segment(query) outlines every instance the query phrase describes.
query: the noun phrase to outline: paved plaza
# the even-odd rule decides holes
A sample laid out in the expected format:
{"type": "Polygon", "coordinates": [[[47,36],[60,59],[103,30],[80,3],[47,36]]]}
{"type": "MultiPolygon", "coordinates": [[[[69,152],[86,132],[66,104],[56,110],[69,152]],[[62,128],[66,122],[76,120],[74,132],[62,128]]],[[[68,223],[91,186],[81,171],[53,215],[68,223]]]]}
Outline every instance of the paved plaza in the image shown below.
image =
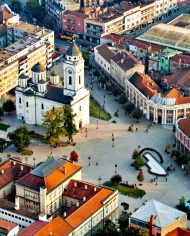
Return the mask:
{"type": "MultiPolygon", "coordinates": [[[[70,154],[73,149],[79,154],[79,160],[78,164],[83,167],[82,174],[82,179],[95,184],[99,184],[98,177],[101,177],[100,184],[108,180],[117,172],[122,176],[123,180],[131,183],[136,183],[138,187],[146,191],[146,195],[141,199],[134,199],[120,194],[119,202],[127,202],[130,206],[130,211],[133,212],[135,208],[140,207],[145,201],[153,198],[170,206],[175,207],[180,197],[185,195],[186,201],[190,199],[189,187],[190,188],[189,176],[184,176],[184,172],[179,165],[175,163],[174,158],[170,158],[164,151],[166,142],[174,143],[174,134],[172,131],[172,126],[164,126],[159,124],[155,124],[146,132],[149,122],[143,117],[137,125],[134,120],[124,113],[120,104],[115,101],[115,98],[106,91],[102,89],[98,90],[98,86],[95,82],[91,91],[92,96],[96,99],[103,105],[105,95],[105,110],[110,113],[113,118],[109,121],[98,120],[94,118],[90,118],[90,123],[87,127],[87,136],[84,128],[73,138],[77,145],[57,148],[53,148],[53,155],[59,157],[70,154]],[[165,177],[158,177],[157,186],[155,182],[149,181],[156,177],[148,172],[148,167],[144,165],[143,170],[145,178],[142,186],[138,186],[137,176],[138,172],[135,168],[131,166],[132,161],[132,153],[140,144],[140,149],[147,147],[154,148],[162,154],[164,161],[163,166],[166,167],[172,164],[175,170],[167,176],[167,182],[165,177]],[[134,130],[138,129],[140,131],[128,132],[128,126],[134,124],[134,130]],[[114,117],[114,113],[119,109],[119,118],[114,117]],[[112,133],[114,136],[114,144],[112,140],[112,133]],[[112,119],[116,121],[116,124],[112,123],[112,119]],[[115,166],[117,163],[117,169],[115,166]]],[[[29,147],[34,152],[32,156],[28,157],[28,163],[34,165],[33,157],[37,158],[35,162],[36,163],[46,160],[51,151],[49,146],[35,140],[29,147]]],[[[15,114],[10,115],[6,115],[1,122],[12,125],[8,130],[8,132],[20,126],[23,122],[16,119],[15,114]]],[[[6,149],[2,156],[5,157],[9,154],[23,158],[24,163],[26,157],[16,153],[13,145],[6,149]]],[[[34,130],[40,134],[46,132],[40,127],[32,126],[28,126],[28,130],[34,130]]],[[[85,83],[90,85],[91,79],[86,70],[85,73],[85,83]]],[[[7,132],[0,131],[0,137],[6,138],[7,132]]],[[[57,65],[56,70],[61,69],[57,65]]]]}

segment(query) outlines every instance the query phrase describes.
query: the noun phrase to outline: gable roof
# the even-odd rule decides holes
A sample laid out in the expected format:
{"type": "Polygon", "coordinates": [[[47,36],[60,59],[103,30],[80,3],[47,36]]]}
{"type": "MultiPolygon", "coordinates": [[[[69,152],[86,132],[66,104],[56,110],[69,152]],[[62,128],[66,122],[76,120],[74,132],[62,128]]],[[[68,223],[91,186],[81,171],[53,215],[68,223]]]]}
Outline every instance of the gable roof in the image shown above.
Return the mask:
{"type": "Polygon", "coordinates": [[[154,219],[154,225],[157,227],[161,228],[165,227],[170,224],[176,221],[178,217],[187,217],[187,214],[174,208],[159,202],[153,199],[147,201],[145,205],[142,206],[130,216],[130,220],[131,218],[135,219],[140,220],[147,223],[148,222],[150,221],[150,217],[152,214],[155,218],[154,219]]]}
{"type": "Polygon", "coordinates": [[[184,93],[183,92],[178,90],[179,89],[174,88],[170,90],[165,92],[164,95],[165,98],[177,98],[182,97],[180,96],[184,93]]]}
{"type": "Polygon", "coordinates": [[[181,53],[182,54],[177,54],[171,57],[170,56],[170,61],[175,61],[176,62],[181,61],[181,63],[188,64],[190,64],[190,55],[183,54],[181,53]]]}
{"type": "Polygon", "coordinates": [[[112,50],[106,45],[103,45],[101,46],[96,47],[97,50],[102,57],[109,63],[111,62],[111,58],[118,53],[112,50]]]}
{"type": "Polygon", "coordinates": [[[69,234],[69,233],[73,231],[73,229],[71,225],[70,225],[63,219],[59,216],[57,217],[51,222],[42,229],[37,233],[36,232],[35,236],[49,236],[50,234],[51,231],[52,233],[52,235],[61,236],[65,236],[69,234]]]}
{"type": "Polygon", "coordinates": [[[34,167],[26,164],[15,161],[10,160],[6,160],[6,161],[0,164],[0,172],[3,171],[3,174],[0,174],[0,189],[5,186],[12,181],[15,181],[20,179],[24,176],[28,174],[34,167]]]}
{"type": "Polygon", "coordinates": [[[190,68],[179,68],[181,69],[177,69],[173,74],[166,76],[162,77],[162,79],[160,80],[164,81],[164,83],[172,84],[189,85],[190,87],[190,68]]]}
{"type": "Polygon", "coordinates": [[[41,230],[43,228],[48,224],[48,222],[36,220],[35,222],[30,225],[25,229],[18,234],[18,236],[27,236],[25,235],[30,236],[35,236],[37,232],[41,230]]]}
{"type": "Polygon", "coordinates": [[[12,222],[1,219],[0,220],[0,228],[6,230],[10,231],[11,230],[17,226],[17,224],[13,223],[12,222]]]}
{"type": "Polygon", "coordinates": [[[158,90],[160,90],[160,88],[151,78],[146,76],[145,74],[141,74],[141,73],[136,72],[130,77],[129,82],[135,86],[144,96],[149,97],[149,99],[155,95],[158,95],[158,90]]]}
{"type": "Polygon", "coordinates": [[[180,119],[177,121],[179,129],[186,135],[190,138],[190,116],[186,117],[188,118],[184,118],[180,119]]]}

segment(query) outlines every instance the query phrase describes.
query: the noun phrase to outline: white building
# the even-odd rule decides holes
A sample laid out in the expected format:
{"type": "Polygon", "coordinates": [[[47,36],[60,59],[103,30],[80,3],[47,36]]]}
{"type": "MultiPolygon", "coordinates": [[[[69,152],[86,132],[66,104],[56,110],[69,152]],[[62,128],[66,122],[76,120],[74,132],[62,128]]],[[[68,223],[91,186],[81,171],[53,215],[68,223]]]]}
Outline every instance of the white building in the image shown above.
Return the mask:
{"type": "Polygon", "coordinates": [[[16,89],[16,102],[17,118],[23,120],[28,124],[35,125],[33,124],[41,125],[43,122],[43,115],[46,111],[50,110],[54,107],[61,107],[65,104],[71,105],[74,114],[76,114],[75,121],[77,128],[81,128],[89,123],[89,92],[84,86],[84,62],[81,51],[78,48],[74,41],[70,47],[65,54],[65,57],[63,61],[64,87],[60,84],[59,78],[59,74],[54,71],[50,74],[50,78],[51,79],[47,80],[46,75],[46,69],[44,65],[39,63],[39,62],[32,67],[32,77],[30,81],[28,77],[23,74],[19,76],[19,85],[16,89]]]}

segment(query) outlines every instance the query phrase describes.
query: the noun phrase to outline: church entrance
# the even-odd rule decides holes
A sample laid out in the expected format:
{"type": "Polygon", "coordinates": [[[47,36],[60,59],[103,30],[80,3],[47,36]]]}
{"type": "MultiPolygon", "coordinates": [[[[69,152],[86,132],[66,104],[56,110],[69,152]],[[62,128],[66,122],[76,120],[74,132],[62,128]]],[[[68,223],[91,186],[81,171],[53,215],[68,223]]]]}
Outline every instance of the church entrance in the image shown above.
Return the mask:
{"type": "Polygon", "coordinates": [[[82,127],[82,121],[80,121],[79,124],[79,129],[83,128],[82,127]]]}

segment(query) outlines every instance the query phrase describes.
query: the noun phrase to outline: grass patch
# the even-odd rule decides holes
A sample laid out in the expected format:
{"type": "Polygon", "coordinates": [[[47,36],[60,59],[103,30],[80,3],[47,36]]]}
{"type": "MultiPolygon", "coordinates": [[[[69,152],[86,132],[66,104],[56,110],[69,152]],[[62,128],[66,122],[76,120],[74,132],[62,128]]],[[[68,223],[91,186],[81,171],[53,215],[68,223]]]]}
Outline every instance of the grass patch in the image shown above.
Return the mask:
{"type": "Polygon", "coordinates": [[[125,186],[120,185],[115,183],[110,182],[112,181],[108,181],[106,182],[102,185],[118,190],[118,192],[124,195],[126,195],[130,197],[136,198],[140,198],[143,197],[146,193],[145,191],[140,189],[132,188],[125,186]]]}
{"type": "Polygon", "coordinates": [[[31,150],[23,149],[21,152],[21,154],[31,156],[33,153],[33,151],[31,150]]]}
{"type": "Polygon", "coordinates": [[[7,131],[7,129],[11,126],[1,123],[0,123],[0,130],[7,131]]]}
{"type": "Polygon", "coordinates": [[[92,96],[90,96],[90,116],[96,118],[104,120],[110,120],[111,118],[111,116],[103,109],[102,108],[99,103],[95,100],[94,100],[92,96]]]}

